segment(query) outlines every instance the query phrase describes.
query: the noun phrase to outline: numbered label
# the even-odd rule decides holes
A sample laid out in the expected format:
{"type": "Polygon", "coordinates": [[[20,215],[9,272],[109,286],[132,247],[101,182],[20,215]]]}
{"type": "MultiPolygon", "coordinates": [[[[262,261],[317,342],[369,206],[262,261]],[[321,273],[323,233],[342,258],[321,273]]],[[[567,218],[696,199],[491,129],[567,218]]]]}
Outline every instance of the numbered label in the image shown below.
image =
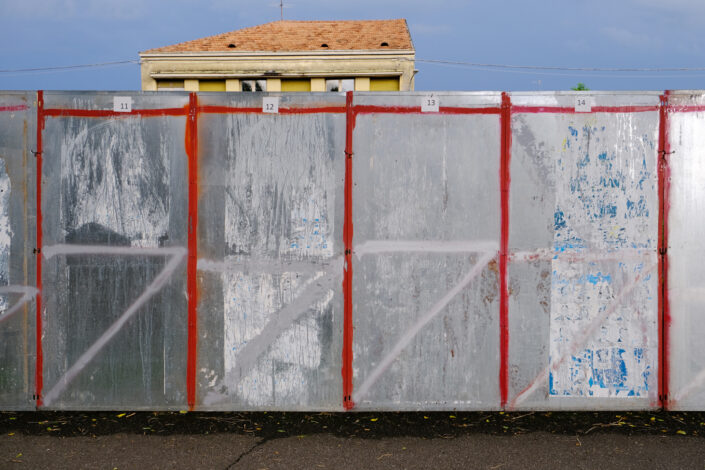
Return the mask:
{"type": "Polygon", "coordinates": [[[422,98],[421,111],[424,112],[439,112],[439,98],[432,94],[426,95],[422,98]]]}
{"type": "Polygon", "coordinates": [[[126,97],[114,96],[114,106],[113,111],[116,112],[128,112],[128,113],[132,111],[132,97],[126,97]]]}
{"type": "Polygon", "coordinates": [[[262,109],[263,113],[274,113],[274,114],[278,113],[279,99],[278,97],[264,97],[263,102],[262,109]]]}
{"type": "Polygon", "coordinates": [[[578,96],[575,100],[575,112],[591,112],[592,100],[591,96],[578,96]]]}

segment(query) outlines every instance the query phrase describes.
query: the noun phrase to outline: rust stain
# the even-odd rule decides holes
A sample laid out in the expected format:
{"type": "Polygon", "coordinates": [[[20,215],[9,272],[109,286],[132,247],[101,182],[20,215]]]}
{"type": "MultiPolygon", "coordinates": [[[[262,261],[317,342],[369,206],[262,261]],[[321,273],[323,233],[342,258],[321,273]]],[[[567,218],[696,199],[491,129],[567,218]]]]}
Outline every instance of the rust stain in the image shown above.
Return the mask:
{"type": "Polygon", "coordinates": [[[487,265],[489,270],[494,272],[497,273],[499,272],[498,267],[498,265],[496,259],[492,259],[487,265]]]}

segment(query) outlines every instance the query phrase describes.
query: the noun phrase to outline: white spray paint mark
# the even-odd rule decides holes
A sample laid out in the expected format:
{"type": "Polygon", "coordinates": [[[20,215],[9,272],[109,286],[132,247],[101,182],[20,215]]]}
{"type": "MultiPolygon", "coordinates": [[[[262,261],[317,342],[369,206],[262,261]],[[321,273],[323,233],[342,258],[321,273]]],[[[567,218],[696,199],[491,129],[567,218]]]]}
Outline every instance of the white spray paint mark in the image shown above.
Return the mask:
{"type": "Polygon", "coordinates": [[[0,324],[7,320],[23,306],[37,295],[38,291],[34,286],[10,285],[6,286],[0,287],[0,295],[13,294],[22,294],[19,300],[10,308],[0,315],[0,324]]]}
{"type": "Polygon", "coordinates": [[[420,331],[459,293],[475,278],[479,275],[489,262],[496,257],[496,252],[488,253],[481,257],[469,272],[435,304],[404,333],[392,349],[382,360],[362,384],[353,394],[353,402],[357,402],[368,393],[371,388],[394,361],[420,331]]]}
{"type": "Polygon", "coordinates": [[[674,394],[673,402],[677,403],[691,395],[695,391],[702,387],[702,386],[705,381],[705,368],[699,372],[691,382],[687,385],[674,394]]]}
{"type": "MultiPolygon", "coordinates": [[[[238,383],[242,378],[256,363],[259,357],[266,352],[279,337],[304,313],[315,307],[316,303],[326,304],[333,298],[330,294],[341,279],[342,273],[340,266],[343,258],[337,258],[327,271],[317,273],[299,281],[301,286],[293,299],[288,303],[266,315],[267,322],[261,323],[265,316],[252,317],[258,312],[248,309],[244,310],[232,319],[238,321],[230,328],[226,328],[226,336],[230,334],[230,339],[226,339],[226,344],[230,345],[226,354],[227,363],[231,364],[229,368],[231,382],[238,383]],[[250,315],[245,315],[248,310],[250,315]]],[[[273,309],[274,305],[262,299],[253,309],[265,311],[273,309]]],[[[234,311],[241,311],[236,307],[234,311]]]]}
{"type": "Polygon", "coordinates": [[[429,241],[410,241],[396,240],[392,241],[382,240],[370,240],[354,247],[354,252],[358,258],[371,254],[378,254],[400,252],[444,253],[474,253],[478,252],[487,253],[496,253],[498,249],[498,242],[491,240],[484,240],[476,241],[470,240],[448,241],[437,241],[433,240],[429,241]]]}
{"type": "Polygon", "coordinates": [[[117,255],[140,256],[172,256],[174,257],[185,256],[186,249],[182,247],[148,248],[130,247],[121,247],[101,245],[82,245],[60,244],[46,246],[42,248],[42,253],[46,260],[58,255],[117,255]]]}
{"type": "MultiPolygon", "coordinates": [[[[10,208],[11,182],[6,170],[5,160],[0,158],[0,284],[9,284],[10,280],[10,254],[12,234],[10,218],[10,208]]],[[[0,311],[6,310],[9,305],[5,298],[0,298],[0,311]]]]}
{"type": "Polygon", "coordinates": [[[71,215],[70,226],[64,228],[70,231],[89,223],[97,223],[130,238],[132,245],[142,247],[158,247],[159,238],[168,232],[169,216],[169,195],[162,188],[169,187],[169,150],[162,147],[156,152],[148,152],[144,123],[141,119],[132,117],[115,121],[75,120],[80,129],[70,132],[65,132],[60,151],[62,174],[61,173],[62,196],[59,201],[59,209],[64,213],[66,204],[70,204],[68,211],[71,215]],[[63,197],[65,193],[83,195],[69,202],[63,197]]]}
{"type": "Polygon", "coordinates": [[[205,259],[199,259],[197,267],[201,271],[219,273],[253,273],[255,272],[273,274],[289,272],[313,274],[317,272],[327,271],[332,263],[331,260],[323,260],[319,262],[313,261],[301,261],[295,260],[291,261],[279,260],[268,261],[259,259],[255,260],[248,259],[240,261],[216,261],[205,259]]]}
{"type": "Polygon", "coordinates": [[[142,293],[127,309],[79,358],[57,382],[44,398],[44,402],[47,407],[56,400],[67,387],[95,357],[115,336],[122,328],[149,299],[160,291],[186,257],[187,251],[184,247],[177,247],[158,249],[145,249],[122,247],[69,245],[54,245],[43,248],[44,256],[48,259],[56,255],[77,254],[100,254],[142,256],[149,255],[161,255],[170,257],[167,263],[151,284],[142,293]]]}
{"type": "Polygon", "coordinates": [[[514,409],[522,403],[540,386],[546,382],[551,371],[557,370],[566,359],[577,352],[591,338],[604,322],[622,303],[627,296],[640,284],[644,277],[648,275],[657,268],[658,264],[656,263],[645,269],[634,278],[634,280],[623,289],[614,300],[609,307],[603,310],[600,315],[594,318],[589,326],[584,330],[582,335],[571,341],[570,346],[558,360],[553,361],[538,374],[530,384],[530,385],[517,395],[508,407],[510,410],[514,409]]]}

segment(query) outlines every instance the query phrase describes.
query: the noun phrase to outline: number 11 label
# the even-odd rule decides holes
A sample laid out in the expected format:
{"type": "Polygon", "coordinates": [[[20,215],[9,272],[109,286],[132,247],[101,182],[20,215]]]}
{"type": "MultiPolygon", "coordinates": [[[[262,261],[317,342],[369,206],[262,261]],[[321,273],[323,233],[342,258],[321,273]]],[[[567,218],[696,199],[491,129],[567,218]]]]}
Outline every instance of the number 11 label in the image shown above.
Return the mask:
{"type": "Polygon", "coordinates": [[[113,110],[115,112],[124,112],[128,113],[132,111],[132,97],[125,97],[115,96],[113,104],[114,105],[113,110]]]}
{"type": "Polygon", "coordinates": [[[421,110],[423,112],[439,112],[439,99],[433,94],[429,95],[425,95],[422,99],[421,110]]]}

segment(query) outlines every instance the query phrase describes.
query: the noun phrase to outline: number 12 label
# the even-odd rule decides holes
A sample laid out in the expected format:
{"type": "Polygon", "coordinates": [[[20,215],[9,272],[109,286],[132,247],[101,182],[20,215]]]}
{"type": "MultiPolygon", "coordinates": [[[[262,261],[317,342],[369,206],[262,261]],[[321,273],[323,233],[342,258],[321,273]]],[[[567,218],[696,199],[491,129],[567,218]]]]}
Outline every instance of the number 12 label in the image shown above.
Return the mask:
{"type": "Polygon", "coordinates": [[[424,112],[439,112],[439,99],[435,95],[431,94],[430,95],[426,95],[422,98],[421,111],[424,112]]]}
{"type": "Polygon", "coordinates": [[[263,97],[262,112],[265,113],[271,113],[275,114],[278,113],[279,99],[278,97],[263,97]]]}

